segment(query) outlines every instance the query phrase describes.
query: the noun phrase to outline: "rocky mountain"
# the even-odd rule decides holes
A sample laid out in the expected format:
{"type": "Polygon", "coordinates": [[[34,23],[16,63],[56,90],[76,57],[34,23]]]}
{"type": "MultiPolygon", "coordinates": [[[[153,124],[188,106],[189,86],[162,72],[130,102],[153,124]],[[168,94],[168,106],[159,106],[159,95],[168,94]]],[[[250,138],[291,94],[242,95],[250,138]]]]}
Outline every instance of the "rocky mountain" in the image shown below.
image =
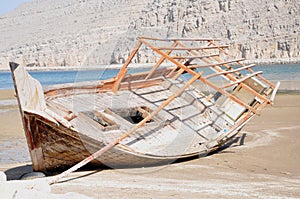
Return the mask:
{"type": "MultiPolygon", "coordinates": [[[[220,38],[226,43],[231,44],[231,55],[240,56],[250,59],[262,61],[300,61],[300,5],[298,0],[254,0],[250,1],[246,0],[36,0],[24,4],[12,12],[0,17],[0,67],[7,67],[8,61],[16,61],[31,66],[84,66],[115,63],[123,63],[135,43],[135,38],[140,35],[167,37],[205,37],[220,38]]],[[[144,55],[143,61],[151,62],[151,56],[144,55]]]]}

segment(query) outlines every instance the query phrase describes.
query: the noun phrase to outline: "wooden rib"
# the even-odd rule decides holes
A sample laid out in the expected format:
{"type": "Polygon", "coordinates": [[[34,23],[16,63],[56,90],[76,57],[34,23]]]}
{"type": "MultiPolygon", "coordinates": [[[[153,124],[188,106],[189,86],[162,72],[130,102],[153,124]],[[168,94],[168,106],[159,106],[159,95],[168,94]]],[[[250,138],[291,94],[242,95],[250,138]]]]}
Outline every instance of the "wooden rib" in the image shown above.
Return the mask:
{"type": "Polygon", "coordinates": [[[258,71],[258,72],[253,73],[243,77],[243,78],[240,79],[224,86],[222,87],[223,89],[234,85],[242,82],[245,81],[245,80],[262,73],[262,71],[258,71]]]}
{"type": "Polygon", "coordinates": [[[221,75],[223,75],[236,72],[239,71],[249,68],[253,67],[254,66],[256,65],[254,64],[252,64],[250,65],[238,68],[233,70],[220,72],[209,75],[205,77],[207,79],[221,75]]]}
{"type": "Polygon", "coordinates": [[[213,49],[226,48],[230,47],[227,45],[223,45],[221,46],[217,46],[219,47],[214,46],[210,46],[194,47],[179,47],[181,48],[175,47],[159,47],[156,49],[161,50],[204,50],[213,49]]]}
{"type": "Polygon", "coordinates": [[[139,42],[138,43],[134,50],[133,50],[128,58],[121,69],[120,70],[117,76],[116,75],[116,80],[112,88],[112,90],[115,94],[116,93],[122,80],[126,74],[127,72],[127,68],[131,61],[138,51],[142,44],[143,43],[139,42]]]}
{"type": "Polygon", "coordinates": [[[219,41],[222,39],[215,38],[217,39],[209,38],[167,38],[163,39],[159,38],[147,37],[138,37],[138,39],[152,40],[161,41],[219,41]]]}
{"type": "MultiPolygon", "coordinates": [[[[243,102],[234,96],[222,89],[218,87],[204,78],[200,78],[202,77],[198,78],[203,82],[211,87],[217,91],[228,97],[239,104],[245,107],[253,112],[257,114],[259,114],[254,108],[243,102]]],[[[154,51],[161,55],[166,57],[166,59],[167,59],[187,72],[194,76],[194,75],[198,74],[196,72],[191,69],[187,67],[181,63],[173,59],[173,58],[156,48],[148,42],[144,40],[141,39],[140,41],[146,45],[154,51]]]]}
{"type": "MultiPolygon", "coordinates": [[[[263,77],[264,76],[258,75],[257,77],[259,78],[269,85],[273,90],[275,87],[275,85],[268,80],[263,77]]],[[[221,48],[218,49],[226,55],[230,55],[228,53],[221,48]]],[[[209,43],[213,44],[212,45],[216,46],[218,45],[213,42],[214,41],[209,41],[209,43]]],[[[247,69],[247,70],[252,73],[255,72],[250,68],[247,69]]],[[[241,66],[245,66],[246,65],[240,62],[237,63],[241,65],[241,66]]]]}
{"type": "MultiPolygon", "coordinates": [[[[146,77],[145,79],[147,80],[147,79],[151,78],[156,69],[164,62],[166,58],[165,57],[161,57],[161,59],[157,62],[155,66],[153,66],[153,67],[149,72],[149,73],[146,77]]],[[[176,47],[178,44],[176,41],[172,44],[171,48],[172,47],[176,47]]],[[[173,50],[170,50],[165,53],[168,55],[170,55],[172,51],[173,50]]]]}
{"type": "MultiPolygon", "coordinates": [[[[264,96],[258,93],[250,87],[242,82],[239,84],[248,91],[262,100],[266,101],[270,104],[272,105],[273,103],[268,99],[264,96]]],[[[237,79],[233,76],[230,74],[226,74],[225,77],[232,81],[237,81],[237,79]]],[[[220,67],[214,66],[214,68],[220,72],[224,72],[223,71],[220,67]]],[[[219,62],[221,62],[221,60],[219,58],[215,57],[214,59],[219,62]]],[[[207,63],[211,63],[209,61],[205,60],[205,58],[204,58],[201,60],[207,63]]],[[[198,55],[198,53],[191,51],[192,54],[197,55],[198,55]]],[[[227,65],[227,68],[231,68],[231,66],[227,64],[224,64],[225,66],[227,65]]],[[[180,46],[185,47],[187,47],[181,43],[179,43],[180,46]]],[[[221,49],[222,51],[222,52],[226,53],[227,56],[228,54],[226,52],[221,49]]],[[[242,64],[240,63],[242,62],[238,61],[236,62],[242,64]]],[[[252,70],[250,71],[253,71],[252,73],[255,71],[252,70]]],[[[244,64],[241,66],[245,66],[244,64]]]]}

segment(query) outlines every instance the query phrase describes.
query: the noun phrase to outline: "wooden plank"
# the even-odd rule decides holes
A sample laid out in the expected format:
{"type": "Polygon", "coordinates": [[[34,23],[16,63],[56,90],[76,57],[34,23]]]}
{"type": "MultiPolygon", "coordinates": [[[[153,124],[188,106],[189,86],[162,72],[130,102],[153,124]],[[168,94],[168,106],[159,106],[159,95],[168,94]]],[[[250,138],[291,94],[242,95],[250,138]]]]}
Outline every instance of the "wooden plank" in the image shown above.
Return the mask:
{"type": "Polygon", "coordinates": [[[276,94],[279,88],[280,84],[280,82],[277,82],[277,83],[271,95],[270,100],[272,103],[274,101],[275,97],[276,94]]]}
{"type": "MultiPolygon", "coordinates": [[[[127,74],[123,79],[122,82],[128,82],[138,80],[147,80],[146,77],[148,76],[149,72],[150,71],[148,71],[144,72],[131,74],[127,74]]],[[[156,69],[153,73],[151,77],[151,79],[164,76],[169,75],[169,74],[174,68],[173,66],[172,68],[168,68],[156,69]]]]}

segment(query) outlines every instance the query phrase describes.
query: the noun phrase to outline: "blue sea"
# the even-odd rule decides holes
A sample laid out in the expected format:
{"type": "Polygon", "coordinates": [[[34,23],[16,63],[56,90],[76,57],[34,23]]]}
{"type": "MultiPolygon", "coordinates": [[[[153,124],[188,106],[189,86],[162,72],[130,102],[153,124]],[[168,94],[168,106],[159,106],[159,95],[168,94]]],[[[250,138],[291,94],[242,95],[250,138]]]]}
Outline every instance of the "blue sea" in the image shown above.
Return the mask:
{"type": "MultiPolygon", "coordinates": [[[[110,69],[102,70],[75,70],[69,71],[71,70],[65,71],[33,71],[29,72],[33,77],[40,81],[43,86],[57,84],[77,82],[95,80],[101,80],[110,78],[114,76],[118,73],[118,70],[112,70],[110,69]]],[[[263,76],[269,80],[273,82],[280,81],[285,83],[290,82],[288,85],[293,84],[292,82],[300,82],[300,64],[287,64],[283,65],[278,65],[256,66],[252,70],[259,71],[263,71],[263,76]]],[[[0,90],[13,89],[13,84],[12,77],[10,72],[0,72],[0,90]]],[[[135,70],[129,70],[129,73],[137,72],[136,68],[135,70]]]]}

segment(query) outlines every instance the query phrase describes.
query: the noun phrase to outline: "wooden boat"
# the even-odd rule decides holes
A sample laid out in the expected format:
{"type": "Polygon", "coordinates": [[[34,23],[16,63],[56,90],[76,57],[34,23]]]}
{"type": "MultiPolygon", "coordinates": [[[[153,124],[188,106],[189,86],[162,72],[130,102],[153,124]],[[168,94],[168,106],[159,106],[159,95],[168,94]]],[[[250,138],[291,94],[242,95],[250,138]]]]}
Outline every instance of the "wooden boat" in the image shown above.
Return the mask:
{"type": "Polygon", "coordinates": [[[206,154],[219,148],[231,140],[253,116],[260,113],[267,104],[272,104],[279,84],[275,86],[270,82],[261,76],[261,72],[254,72],[251,65],[242,64],[244,59],[231,59],[227,51],[228,45],[217,45],[218,39],[197,39],[187,38],[163,39],[143,37],[139,37],[137,46],[133,50],[117,75],[110,79],[87,82],[79,82],[50,86],[43,88],[40,83],[29,75],[24,68],[16,63],[10,63],[12,73],[26,136],[34,171],[40,171],[50,174],[60,170],[69,168],[108,144],[119,138],[118,142],[108,151],[92,161],[90,165],[105,165],[111,167],[135,167],[167,164],[179,159],[206,154]],[[128,74],[128,69],[135,59],[140,59],[142,54],[153,55],[156,61],[147,71],[128,74]]]}

